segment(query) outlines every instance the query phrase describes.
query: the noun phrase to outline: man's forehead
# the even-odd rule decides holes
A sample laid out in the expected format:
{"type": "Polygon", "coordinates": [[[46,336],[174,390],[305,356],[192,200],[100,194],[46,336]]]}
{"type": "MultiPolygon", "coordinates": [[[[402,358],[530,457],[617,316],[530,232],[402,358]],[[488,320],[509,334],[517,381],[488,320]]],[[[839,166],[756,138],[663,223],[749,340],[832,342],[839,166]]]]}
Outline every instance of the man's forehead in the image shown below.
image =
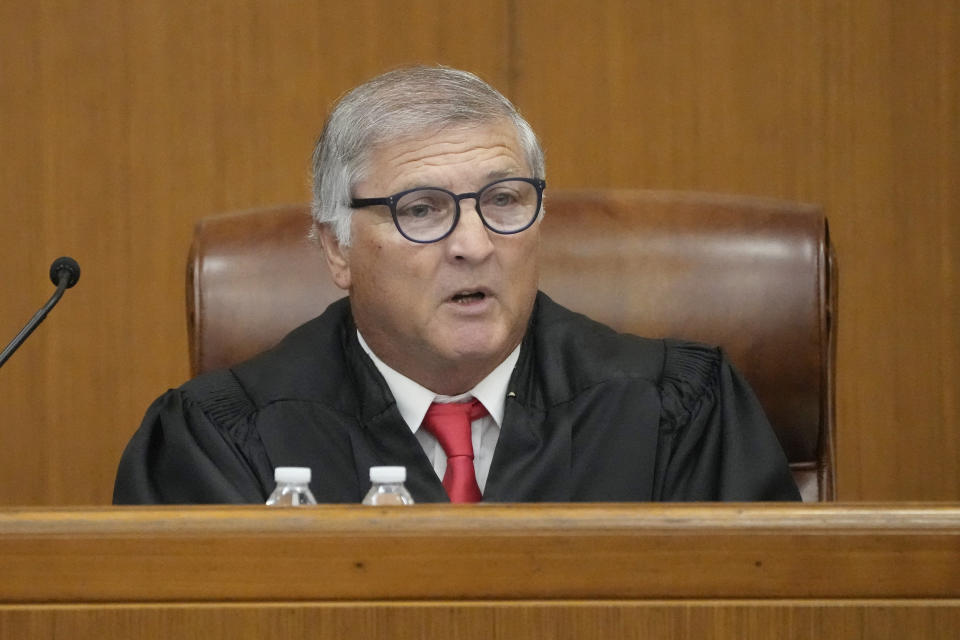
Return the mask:
{"type": "Polygon", "coordinates": [[[493,181],[507,177],[524,176],[529,172],[525,156],[518,140],[516,129],[509,120],[470,126],[448,127],[441,130],[400,137],[373,147],[365,164],[363,182],[375,182],[396,192],[421,186],[453,186],[452,183],[466,178],[472,181],[493,181]]]}

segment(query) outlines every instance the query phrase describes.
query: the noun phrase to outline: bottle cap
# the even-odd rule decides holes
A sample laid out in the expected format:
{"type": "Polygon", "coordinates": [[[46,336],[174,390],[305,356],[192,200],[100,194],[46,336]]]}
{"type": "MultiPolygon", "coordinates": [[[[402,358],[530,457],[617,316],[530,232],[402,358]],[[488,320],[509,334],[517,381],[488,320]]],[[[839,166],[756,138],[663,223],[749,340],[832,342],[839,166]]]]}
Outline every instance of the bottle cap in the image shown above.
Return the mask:
{"type": "Polygon", "coordinates": [[[311,469],[308,467],[276,467],[274,474],[275,483],[286,483],[305,484],[310,482],[311,478],[311,469]]]}
{"type": "Polygon", "coordinates": [[[370,481],[374,483],[392,483],[405,482],[406,478],[406,468],[403,466],[376,466],[369,469],[370,481]]]}

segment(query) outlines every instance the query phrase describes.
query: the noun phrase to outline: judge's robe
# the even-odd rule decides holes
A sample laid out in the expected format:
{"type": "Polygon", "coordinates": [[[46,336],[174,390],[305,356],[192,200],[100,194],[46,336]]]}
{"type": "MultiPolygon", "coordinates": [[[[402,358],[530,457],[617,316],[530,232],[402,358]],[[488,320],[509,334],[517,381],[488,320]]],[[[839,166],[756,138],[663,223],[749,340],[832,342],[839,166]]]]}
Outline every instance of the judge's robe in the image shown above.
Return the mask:
{"type": "MultiPolygon", "coordinates": [[[[540,292],[508,388],[504,418],[482,499],[501,502],[630,501],[799,500],[799,496],[783,452],[752,391],[717,348],[681,341],[647,339],[623,334],[566,309],[540,292]]],[[[368,468],[377,465],[405,465],[408,488],[417,502],[446,501],[444,489],[417,439],[400,416],[388,386],[358,342],[347,298],[334,303],[321,315],[290,333],[278,346],[232,368],[202,375],[156,399],[121,457],[113,501],[119,504],[196,503],[263,503],[274,487],[274,466],[303,466],[312,468],[311,488],[320,503],[359,503],[369,487],[368,468]]]]}

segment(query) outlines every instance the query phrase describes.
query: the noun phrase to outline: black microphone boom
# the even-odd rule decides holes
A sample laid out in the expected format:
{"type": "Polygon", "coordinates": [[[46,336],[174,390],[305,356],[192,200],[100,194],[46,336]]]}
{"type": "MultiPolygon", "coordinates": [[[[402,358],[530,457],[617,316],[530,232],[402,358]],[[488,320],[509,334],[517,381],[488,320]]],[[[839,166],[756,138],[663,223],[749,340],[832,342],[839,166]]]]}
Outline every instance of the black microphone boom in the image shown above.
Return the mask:
{"type": "Polygon", "coordinates": [[[50,269],[50,279],[58,288],[47,302],[31,319],[3,351],[0,355],[0,366],[2,366],[44,319],[61,298],[66,289],[73,287],[78,281],[80,274],[80,267],[74,259],[69,257],[61,257],[53,262],[50,269]]]}

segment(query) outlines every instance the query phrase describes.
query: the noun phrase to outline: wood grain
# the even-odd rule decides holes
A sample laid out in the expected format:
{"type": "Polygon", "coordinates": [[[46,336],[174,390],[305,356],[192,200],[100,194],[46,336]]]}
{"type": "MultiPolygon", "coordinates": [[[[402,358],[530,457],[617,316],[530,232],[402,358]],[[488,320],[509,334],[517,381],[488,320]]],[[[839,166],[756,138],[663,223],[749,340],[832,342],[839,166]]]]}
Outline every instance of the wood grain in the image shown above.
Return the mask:
{"type": "Polygon", "coordinates": [[[412,62],[443,63],[470,68],[500,86],[508,85],[505,38],[488,36],[508,33],[505,1],[465,4],[441,0],[333,2],[189,2],[98,0],[91,2],[34,3],[0,0],[0,149],[0,221],[0,296],[0,335],[13,336],[52,291],[46,273],[53,258],[66,253],[78,258],[83,272],[80,282],[0,373],[0,504],[108,504],[119,454],[155,395],[187,379],[183,272],[194,220],[214,212],[269,203],[307,200],[309,154],[330,104],[343,92],[378,72],[412,62]]]}
{"type": "Polygon", "coordinates": [[[176,508],[113,508],[49,511],[32,509],[0,511],[0,603],[49,603],[340,600],[402,600],[680,598],[960,598],[960,508],[917,505],[898,508],[834,505],[631,506],[627,505],[417,505],[408,509],[374,509],[351,505],[288,510],[262,507],[176,508]]]}
{"type": "Polygon", "coordinates": [[[902,506],[822,505],[418,505],[400,508],[350,506],[285,509],[254,507],[7,509],[0,512],[0,639],[102,638],[507,638],[791,638],[846,639],[955,638],[960,622],[960,507],[916,503],[902,506]]]}
{"type": "Polygon", "coordinates": [[[601,0],[588,6],[572,1],[536,0],[517,4],[517,98],[547,146],[551,185],[687,189],[762,194],[823,204],[828,215],[840,265],[838,372],[838,487],[840,500],[960,499],[960,426],[958,422],[960,349],[958,183],[960,169],[960,7],[954,2],[932,0],[909,6],[893,1],[641,2],[601,0]]]}
{"type": "Polygon", "coordinates": [[[152,605],[36,606],[0,606],[0,639],[41,640],[68,637],[74,640],[94,640],[134,638],[141,640],[198,640],[248,638],[260,640],[317,640],[355,638],[374,640],[471,640],[544,638],[587,640],[659,638],[665,640],[742,640],[746,638],[777,638],[787,640],[847,640],[858,637],[873,640],[954,640],[960,625],[960,600],[862,601],[730,601],[693,600],[673,603],[626,601],[600,602],[560,602],[528,601],[455,603],[433,602],[288,603],[152,605]]]}

